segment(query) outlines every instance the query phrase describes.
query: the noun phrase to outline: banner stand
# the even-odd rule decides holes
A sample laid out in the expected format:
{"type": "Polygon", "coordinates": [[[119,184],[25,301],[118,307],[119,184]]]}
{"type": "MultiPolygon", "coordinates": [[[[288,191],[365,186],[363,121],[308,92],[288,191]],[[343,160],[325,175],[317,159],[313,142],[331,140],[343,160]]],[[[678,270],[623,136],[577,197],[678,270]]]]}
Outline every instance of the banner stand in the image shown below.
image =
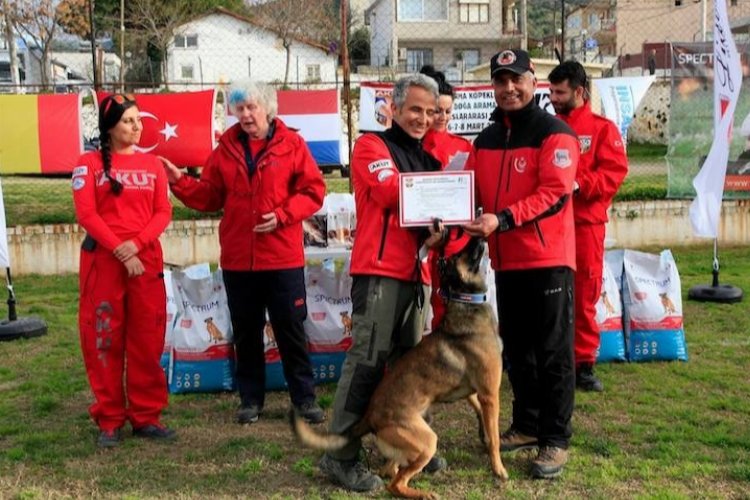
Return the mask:
{"type": "Polygon", "coordinates": [[[12,282],[11,271],[9,267],[6,268],[6,283],[9,294],[7,302],[9,319],[0,321],[0,341],[14,340],[22,337],[27,338],[38,337],[47,334],[47,325],[42,319],[35,317],[17,317],[15,305],[16,303],[12,282]]]}
{"type": "Polygon", "coordinates": [[[703,302],[736,303],[741,301],[743,297],[743,292],[740,288],[730,285],[719,285],[719,278],[718,240],[714,238],[714,252],[712,270],[713,279],[711,285],[697,285],[690,288],[688,292],[688,299],[703,302]]]}

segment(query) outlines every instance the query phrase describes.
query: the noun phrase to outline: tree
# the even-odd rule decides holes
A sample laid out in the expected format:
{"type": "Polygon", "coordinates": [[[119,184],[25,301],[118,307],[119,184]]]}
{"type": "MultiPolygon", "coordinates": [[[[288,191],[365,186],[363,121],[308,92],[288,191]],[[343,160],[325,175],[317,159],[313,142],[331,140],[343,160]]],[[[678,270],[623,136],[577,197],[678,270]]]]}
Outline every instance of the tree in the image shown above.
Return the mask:
{"type": "Polygon", "coordinates": [[[26,40],[30,48],[29,53],[39,62],[42,88],[48,89],[51,75],[50,57],[51,45],[59,25],[59,19],[55,0],[7,0],[6,17],[10,17],[11,21],[19,35],[26,40]]]}
{"type": "Polygon", "coordinates": [[[10,10],[10,5],[8,0],[2,0],[4,24],[4,35],[8,49],[11,77],[11,83],[15,86],[20,85],[18,61],[14,28],[14,20],[10,10]]]}
{"type": "Polygon", "coordinates": [[[275,0],[256,6],[252,11],[259,23],[264,27],[274,32],[280,40],[286,54],[285,74],[283,82],[284,88],[288,85],[291,57],[291,47],[295,41],[313,41],[318,42],[325,41],[337,27],[339,17],[335,9],[335,3],[330,0],[275,0]]]}

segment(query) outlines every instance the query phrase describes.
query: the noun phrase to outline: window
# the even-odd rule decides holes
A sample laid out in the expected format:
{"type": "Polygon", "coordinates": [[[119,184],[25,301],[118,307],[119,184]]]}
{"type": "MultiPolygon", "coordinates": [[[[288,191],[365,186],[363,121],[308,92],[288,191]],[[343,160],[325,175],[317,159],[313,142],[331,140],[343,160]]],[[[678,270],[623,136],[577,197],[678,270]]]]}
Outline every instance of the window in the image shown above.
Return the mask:
{"type": "Polygon", "coordinates": [[[406,56],[407,66],[406,71],[413,73],[418,72],[422,66],[432,64],[432,49],[407,49],[407,58],[406,56]]]}
{"type": "Polygon", "coordinates": [[[310,64],[306,66],[306,82],[321,82],[320,64],[310,64]]]}
{"type": "Polygon", "coordinates": [[[480,49],[456,49],[455,53],[454,53],[456,61],[463,61],[464,69],[467,70],[475,67],[480,64],[480,49]]]}
{"type": "Polygon", "coordinates": [[[174,44],[176,48],[198,48],[198,34],[192,35],[176,35],[174,39],[174,44]]]}
{"type": "Polygon", "coordinates": [[[459,22],[464,23],[489,23],[489,0],[459,0],[459,22]]]}
{"type": "Polygon", "coordinates": [[[674,3],[675,7],[679,7],[682,6],[682,0],[675,0],[674,3]]]}
{"type": "Polygon", "coordinates": [[[731,0],[730,5],[733,6],[737,6],[738,4],[738,0],[731,0]]]}
{"type": "Polygon", "coordinates": [[[398,21],[448,21],[448,0],[398,0],[397,15],[398,21]]]}
{"type": "Polygon", "coordinates": [[[180,76],[181,74],[181,79],[186,80],[193,80],[194,76],[194,72],[193,65],[181,65],[181,69],[180,76]]]}
{"type": "Polygon", "coordinates": [[[248,77],[251,78],[252,76],[252,58],[250,57],[248,57],[248,77]]]}

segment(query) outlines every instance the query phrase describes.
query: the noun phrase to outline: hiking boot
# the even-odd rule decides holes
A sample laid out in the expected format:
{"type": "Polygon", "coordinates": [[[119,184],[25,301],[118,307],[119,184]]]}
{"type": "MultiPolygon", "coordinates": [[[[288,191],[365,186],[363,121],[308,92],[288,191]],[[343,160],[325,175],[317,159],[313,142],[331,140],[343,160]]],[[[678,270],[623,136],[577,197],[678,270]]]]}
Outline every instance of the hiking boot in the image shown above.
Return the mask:
{"type": "Polygon", "coordinates": [[[337,460],[327,454],[324,454],[319,464],[320,471],[324,474],[333,482],[341,486],[350,491],[363,492],[369,492],[380,488],[384,485],[382,479],[368,470],[363,463],[356,459],[352,460],[337,460]]]}
{"type": "Polygon", "coordinates": [[[247,406],[242,406],[237,412],[236,419],[238,424],[251,424],[257,422],[262,411],[262,406],[255,404],[251,404],[247,406]]]}
{"type": "Polygon", "coordinates": [[[303,419],[308,423],[315,424],[321,423],[325,421],[325,413],[321,407],[314,401],[305,403],[298,406],[294,405],[294,410],[295,414],[303,419]]]}
{"type": "Polygon", "coordinates": [[[512,452],[517,450],[530,449],[538,446],[538,441],[536,437],[526,435],[511,427],[500,436],[501,444],[501,452],[512,452]]]}
{"type": "Polygon", "coordinates": [[[121,440],[121,432],[119,428],[118,429],[106,430],[101,430],[98,436],[97,441],[97,446],[100,448],[111,448],[115,447],[119,445],[121,440]]]}
{"type": "Polygon", "coordinates": [[[133,435],[139,437],[157,440],[174,440],[176,437],[176,431],[160,424],[150,424],[140,428],[133,429],[133,435]]]}
{"type": "Polygon", "coordinates": [[[447,463],[446,459],[435,454],[430,460],[424,467],[421,471],[430,474],[434,474],[447,468],[447,463]]]}
{"type": "Polygon", "coordinates": [[[584,363],[577,366],[576,373],[576,387],[582,391],[593,392],[603,392],[604,388],[602,383],[595,375],[593,369],[593,364],[588,363],[584,363]]]}
{"type": "Polygon", "coordinates": [[[568,458],[568,451],[559,447],[549,446],[544,446],[540,448],[537,456],[532,463],[531,473],[533,478],[538,479],[550,479],[558,477],[562,474],[564,466],[567,462],[568,458]]]}

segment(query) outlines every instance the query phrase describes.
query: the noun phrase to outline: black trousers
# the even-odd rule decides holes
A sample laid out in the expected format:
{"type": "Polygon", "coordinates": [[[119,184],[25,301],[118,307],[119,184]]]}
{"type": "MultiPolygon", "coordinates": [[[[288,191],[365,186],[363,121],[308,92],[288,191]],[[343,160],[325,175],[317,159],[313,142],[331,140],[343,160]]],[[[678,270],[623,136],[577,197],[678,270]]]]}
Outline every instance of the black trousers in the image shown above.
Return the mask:
{"type": "Polygon", "coordinates": [[[519,271],[502,271],[496,273],[497,296],[500,322],[500,333],[503,340],[509,376],[514,393],[512,427],[526,435],[537,436],[540,446],[555,446],[567,449],[572,432],[571,419],[574,405],[575,379],[573,345],[574,337],[574,272],[569,267],[554,267],[519,271]]]}
{"type": "Polygon", "coordinates": [[[236,363],[235,374],[242,406],[254,404],[263,406],[265,395],[265,362],[263,332],[266,321],[265,313],[267,309],[281,357],[284,375],[287,382],[292,403],[297,406],[315,400],[312,366],[307,349],[307,342],[302,323],[307,316],[304,268],[269,271],[223,271],[233,329],[236,363]]]}

